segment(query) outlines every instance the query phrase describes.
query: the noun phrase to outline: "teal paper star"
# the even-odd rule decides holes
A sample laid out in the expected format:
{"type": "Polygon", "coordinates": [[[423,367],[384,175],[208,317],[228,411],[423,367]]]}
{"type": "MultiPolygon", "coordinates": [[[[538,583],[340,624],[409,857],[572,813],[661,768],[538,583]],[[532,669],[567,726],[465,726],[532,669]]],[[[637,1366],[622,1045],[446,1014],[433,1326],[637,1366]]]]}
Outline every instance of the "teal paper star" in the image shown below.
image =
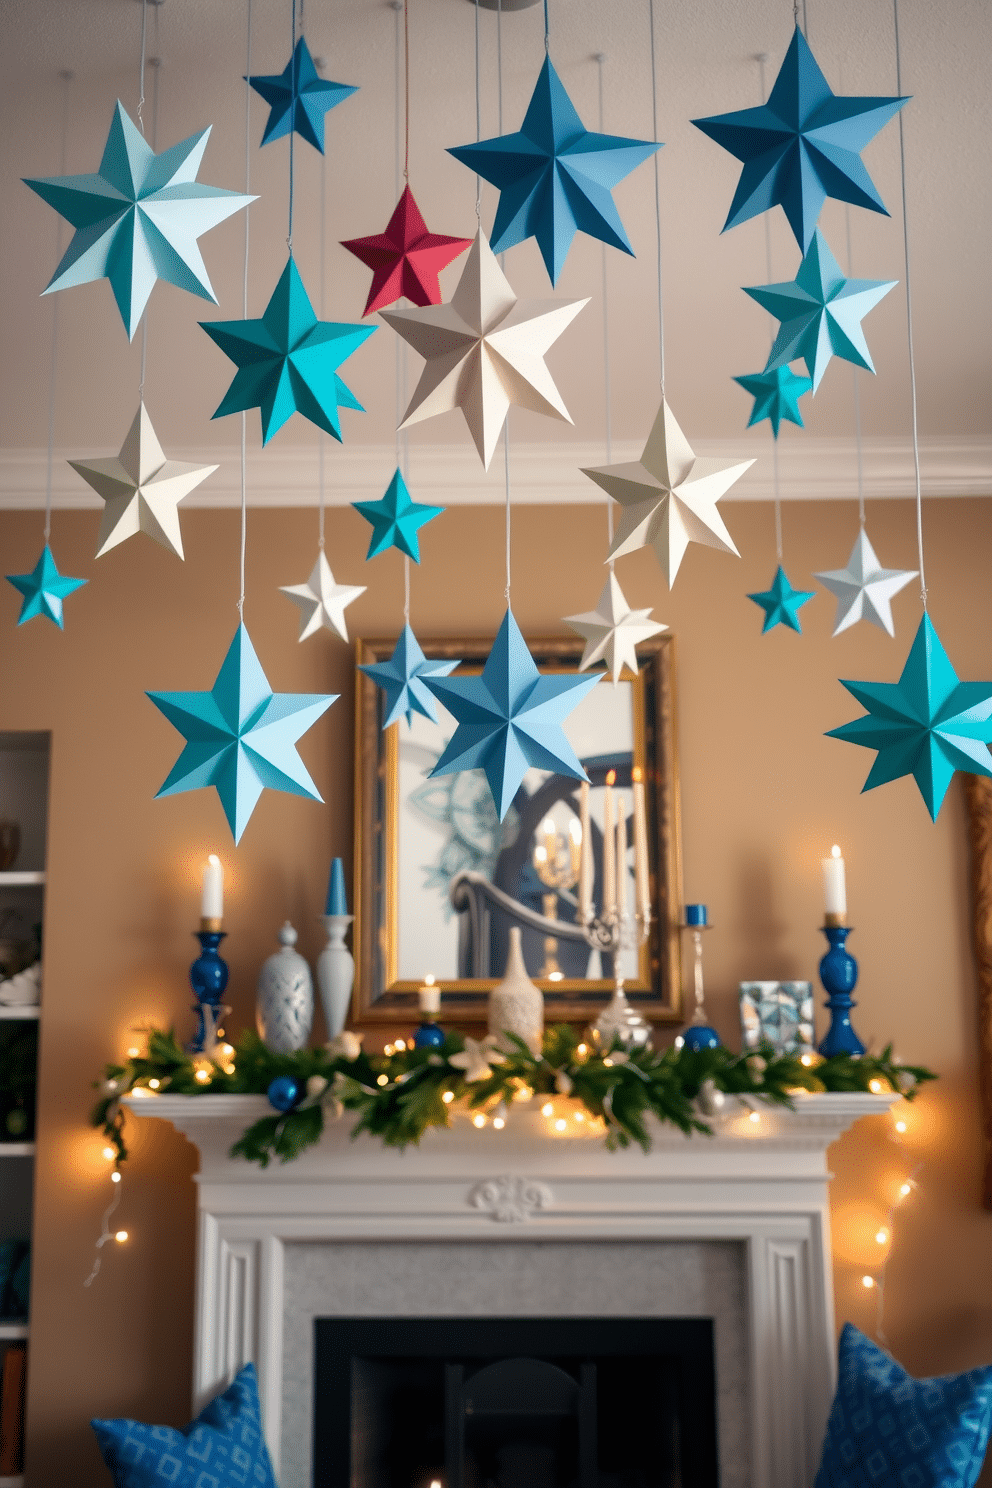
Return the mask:
{"type": "Polygon", "coordinates": [[[336,699],[337,695],[301,694],[273,694],[244,625],[240,624],[211,691],[201,692],[147,692],[147,696],[186,739],[186,747],[155,798],[215,786],[237,844],[265,787],[322,800],[294,745],[336,699]]]}
{"type": "Polygon", "coordinates": [[[130,339],[134,336],[156,280],[161,279],[208,300],[216,301],[196,239],[257,198],[198,183],[196,177],[211,129],[207,128],[160,154],[153,152],[118,100],[98,173],[24,181],[77,230],[44,293],[108,278],[130,339]]]}
{"type": "Polygon", "coordinates": [[[382,499],[374,502],[357,502],[351,504],[373,527],[366,562],[388,549],[395,547],[419,564],[420,560],[418,529],[444,512],[443,507],[413,502],[401,471],[397,469],[382,499]]]}
{"type": "Polygon", "coordinates": [[[405,714],[408,726],[412,725],[413,713],[417,712],[437,724],[438,718],[434,701],[423,679],[448,676],[460,663],[456,660],[427,660],[410,626],[406,623],[388,662],[359,665],[358,669],[373,680],[385,693],[386,716],[382,728],[389,727],[405,714]]]}
{"type": "Polygon", "coordinates": [[[375,326],[318,321],[294,261],[290,257],[261,319],[199,324],[239,369],[214,418],[259,407],[264,445],[296,411],[341,442],[339,407],[365,411],[335,370],[375,331],[375,326]]]}
{"type": "Polygon", "coordinates": [[[755,374],[738,376],[733,379],[754,398],[753,410],[746,426],[750,427],[766,419],[770,420],[776,440],[783,418],[803,428],[803,420],[798,407],[798,400],[813,386],[810,378],[796,374],[787,365],[755,374]]]}
{"type": "Polygon", "coordinates": [[[84,579],[64,576],[59,571],[47,542],[34,568],[30,573],[6,575],[7,581],[24,596],[18,622],[19,626],[37,616],[45,616],[64,630],[63,609],[63,599],[88,582],[84,579]]]}
{"type": "Polygon", "coordinates": [[[842,681],[843,685],[869,713],[827,734],[878,751],[863,788],[863,792],[910,774],[914,776],[931,816],[935,820],[955,770],[992,777],[992,763],[987,746],[992,742],[992,682],[959,682],[928,614],[924,613],[898,684],[842,681]]]}
{"type": "Polygon", "coordinates": [[[833,354],[874,373],[874,368],[861,327],[861,319],[898,283],[845,278],[820,230],[816,228],[811,245],[793,282],[746,288],[746,292],[781,322],[765,371],[772,371],[802,357],[810,374],[814,393],[833,354]]]}
{"type": "Polygon", "coordinates": [[[798,609],[815,597],[815,591],[800,591],[793,588],[783,568],[780,563],[769,591],[751,593],[746,596],[765,611],[762,635],[779,625],[784,625],[801,634],[801,627],[798,616],[798,609]]]}
{"type": "Polygon", "coordinates": [[[323,80],[317,72],[305,39],[301,37],[297,43],[293,56],[281,74],[271,75],[254,75],[245,79],[270,105],[270,113],[262,138],[261,145],[294,131],[323,154],[325,114],[356,91],[356,87],[323,80]]]}

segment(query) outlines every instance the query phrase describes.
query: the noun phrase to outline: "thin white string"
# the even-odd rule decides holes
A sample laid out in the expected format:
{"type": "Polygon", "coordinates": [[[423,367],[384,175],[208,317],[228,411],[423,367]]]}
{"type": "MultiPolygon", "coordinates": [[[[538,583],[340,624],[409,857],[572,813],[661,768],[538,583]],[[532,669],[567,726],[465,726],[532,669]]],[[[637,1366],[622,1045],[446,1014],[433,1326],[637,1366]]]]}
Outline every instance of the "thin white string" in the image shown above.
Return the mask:
{"type": "MultiPolygon", "coordinates": [[[[657,296],[661,394],[665,397],[665,356],[661,240],[660,193],[658,150],[653,156],[657,259],[657,296]]],[[[658,142],[657,73],[655,37],[655,19],[654,0],[649,0],[652,102],[652,138],[658,142]]]]}
{"type": "MultiPolygon", "coordinates": [[[[776,550],[777,562],[781,567],[783,559],[782,521],[780,489],[778,439],[773,430],[773,490],[776,550]]],[[[772,251],[769,213],[765,212],[763,216],[766,276],[768,283],[772,283],[772,251]]],[[[759,72],[760,103],[764,104],[766,100],[766,87],[765,64],[767,60],[767,53],[758,53],[755,58],[758,64],[759,72]]],[[[774,345],[775,333],[772,329],[771,340],[774,345]]]]}
{"type": "MultiPolygon", "coordinates": [[[[606,246],[604,242],[601,246],[601,279],[604,393],[604,414],[606,465],[612,464],[611,381],[608,284],[608,268],[606,246]]],[[[598,68],[598,127],[601,134],[605,132],[604,111],[604,74],[605,54],[597,53],[594,58],[598,68]]],[[[612,547],[614,532],[613,499],[607,495],[606,507],[608,532],[608,545],[612,547]]],[[[614,566],[614,559],[609,559],[608,564],[612,573],[614,566]]]]}
{"type": "Polygon", "coordinates": [[[502,0],[497,0],[497,73],[498,95],[498,133],[501,137],[503,133],[503,85],[502,62],[502,31],[501,27],[502,13],[502,0]]]}
{"type": "MultiPolygon", "coordinates": [[[[511,496],[509,430],[509,408],[504,425],[505,531],[505,566],[506,578],[504,597],[509,609],[511,582],[511,496]]],[[[502,11],[502,0],[497,0],[497,95],[498,135],[503,134],[503,90],[501,17],[502,11]]],[[[545,43],[547,49],[547,0],[545,0],[545,43]]],[[[478,69],[476,76],[477,100],[477,117],[479,104],[478,69]]],[[[505,261],[505,254],[500,254],[501,268],[505,261]]],[[[478,0],[476,0],[476,18],[478,18],[478,0]]]]}
{"type": "MultiPolygon", "coordinates": [[[[52,321],[50,361],[47,446],[46,473],[46,497],[44,530],[45,546],[49,545],[51,529],[54,428],[58,358],[59,306],[60,296],[52,295],[52,321]]],[[[62,86],[62,102],[59,175],[64,176],[66,172],[68,119],[68,86],[74,75],[70,70],[62,70],[59,75],[62,86]]],[[[56,225],[56,263],[60,262],[62,254],[63,220],[59,215],[56,225]]]]}
{"type": "MultiPolygon", "coordinates": [[[[479,0],[475,0],[474,32],[475,88],[476,122],[476,143],[481,142],[481,108],[480,85],[479,0]]],[[[481,226],[481,177],[477,172],[476,177],[476,198],[475,209],[477,220],[481,226]]]]}
{"type": "Polygon", "coordinates": [[[509,609],[510,603],[511,575],[511,500],[510,467],[509,414],[508,409],[504,426],[504,458],[505,480],[505,558],[506,580],[504,596],[509,609]]]}
{"type": "MultiPolygon", "coordinates": [[[[802,26],[803,35],[808,39],[808,33],[807,10],[806,0],[802,0],[802,13],[803,17],[802,26]]],[[[799,24],[799,0],[793,0],[793,13],[794,23],[798,28],[799,24]]]]}
{"type": "MultiPolygon", "coordinates": [[[[159,81],[161,65],[161,57],[156,55],[149,60],[153,70],[152,136],[151,145],[153,152],[157,147],[159,88],[159,81]]],[[[139,393],[139,401],[143,402],[143,398],[146,379],[148,330],[148,308],[146,304],[141,323],[141,345],[139,393]]],[[[158,40],[157,34],[158,26],[158,8],[155,12],[156,26],[156,45],[158,40]]]]}
{"type": "MultiPolygon", "coordinates": [[[[246,412],[241,412],[240,460],[240,588],[237,608],[242,622],[246,587],[245,573],[246,567],[246,412]]],[[[245,195],[250,196],[250,173],[251,151],[250,129],[251,85],[252,19],[252,0],[247,0],[245,90],[245,195]]],[[[244,255],[243,266],[243,319],[248,319],[248,287],[250,228],[250,202],[245,211],[244,255]]]]}
{"type": "MultiPolygon", "coordinates": [[[[394,83],[395,87],[395,134],[394,191],[398,199],[400,189],[401,161],[400,135],[401,131],[401,46],[400,17],[402,13],[404,23],[402,47],[404,67],[402,75],[408,79],[408,44],[407,11],[403,0],[393,0],[393,8],[396,14],[394,83]]],[[[396,410],[395,461],[404,481],[408,480],[409,452],[409,433],[400,429],[403,411],[406,405],[406,346],[399,337],[394,337],[395,365],[395,394],[396,410]]],[[[411,578],[410,557],[403,554],[404,601],[403,610],[404,624],[409,626],[411,578]]],[[[404,93],[406,104],[404,115],[407,152],[409,137],[408,83],[404,93]]],[[[409,183],[404,166],[404,179],[409,183]]]]}
{"type": "Polygon", "coordinates": [[[410,578],[411,572],[409,555],[404,554],[404,623],[408,626],[410,618],[410,578]]]}
{"type": "MultiPolygon", "coordinates": [[[[922,500],[918,426],[917,401],[912,312],[910,251],[909,245],[904,130],[902,109],[898,112],[898,121],[904,248],[908,349],[912,408],[912,433],[914,464],[918,555],[922,608],[927,613],[927,588],[925,579],[922,516],[922,500]]],[[[902,96],[898,0],[893,0],[893,5],[897,95],[902,96]]]]}
{"type": "MultiPolygon", "coordinates": [[[[320,306],[320,320],[324,322],[326,315],[326,176],[327,156],[325,151],[321,156],[320,195],[320,229],[319,234],[320,258],[319,300],[320,306]]],[[[327,436],[323,430],[318,429],[318,495],[319,499],[318,540],[319,551],[323,553],[325,546],[325,445],[327,436]]]]}
{"type": "Polygon", "coordinates": [[[145,101],[145,65],[147,30],[147,8],[148,0],[142,0],[140,53],[139,74],[139,97],[137,107],[137,120],[143,136],[145,132],[142,114],[145,101]]]}
{"type": "Polygon", "coordinates": [[[109,1220],[120,1204],[122,1183],[119,1181],[113,1184],[114,1194],[102,1217],[100,1235],[95,1243],[97,1251],[90,1274],[83,1282],[84,1287],[90,1287],[100,1271],[102,1259],[101,1252],[104,1245],[116,1237],[109,1227],[109,1220]]]}
{"type": "MultiPolygon", "coordinates": [[[[862,529],[865,525],[865,505],[863,481],[863,460],[859,378],[858,369],[855,365],[852,369],[853,401],[855,428],[859,522],[862,529]]],[[[851,219],[849,205],[845,203],[845,215],[847,258],[847,271],[849,279],[853,274],[853,259],[851,233],[851,219]]]]}
{"type": "Polygon", "coordinates": [[[296,113],[298,90],[298,72],[295,62],[295,53],[297,34],[297,0],[292,0],[291,9],[291,51],[290,64],[292,80],[291,123],[289,134],[289,175],[287,248],[291,258],[293,253],[294,190],[295,186],[295,153],[296,113]]]}

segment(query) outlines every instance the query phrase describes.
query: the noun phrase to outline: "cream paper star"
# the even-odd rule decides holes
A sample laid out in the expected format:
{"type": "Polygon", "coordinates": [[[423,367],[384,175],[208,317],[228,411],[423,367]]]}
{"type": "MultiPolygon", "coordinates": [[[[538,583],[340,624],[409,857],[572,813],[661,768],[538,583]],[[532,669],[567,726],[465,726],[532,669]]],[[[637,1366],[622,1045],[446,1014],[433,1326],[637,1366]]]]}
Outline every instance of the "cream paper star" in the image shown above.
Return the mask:
{"type": "Polygon", "coordinates": [[[177,504],[219,467],[167,460],[153,428],[145,406],[142,401],[118,457],[87,462],[73,461],[68,462],[106,502],[98,535],[97,558],[141,530],[182,559],[184,555],[177,504]]]}
{"type": "Polygon", "coordinates": [[[480,228],[450,304],[381,312],[384,320],[427,361],[400,428],[460,407],[487,470],[511,404],[572,422],[543,358],[549,349],[588,301],[518,301],[480,228]]]}
{"type": "Polygon", "coordinates": [[[666,625],[648,619],[650,608],[634,610],[629,606],[612,568],[594,611],[565,617],[565,622],[587,641],[579,667],[580,671],[600,661],[605,661],[615,686],[625,665],[636,675],[638,670],[635,646],[640,642],[667,629],[666,625]]]}
{"type": "Polygon", "coordinates": [[[307,583],[293,586],[280,586],[280,591],[288,596],[301,611],[301,626],[299,638],[301,642],[325,627],[331,630],[347,642],[349,638],[344,613],[345,608],[365,592],[365,586],[337,585],[323,549],[320,551],[307,583]]]}
{"type": "Polygon", "coordinates": [[[862,619],[868,620],[894,637],[894,624],[891,611],[891,598],[908,584],[918,571],[885,570],[881,565],[863,527],[858,535],[845,568],[839,570],[820,572],[814,575],[838,599],[833,636],[837,635],[862,619]]]}
{"type": "Polygon", "coordinates": [[[697,458],[664,398],[640,461],[582,470],[624,508],[609,558],[619,557],[645,546],[652,546],[672,585],[690,540],[740,556],[715,504],[753,463],[753,459],[730,463],[712,458],[697,458]]]}

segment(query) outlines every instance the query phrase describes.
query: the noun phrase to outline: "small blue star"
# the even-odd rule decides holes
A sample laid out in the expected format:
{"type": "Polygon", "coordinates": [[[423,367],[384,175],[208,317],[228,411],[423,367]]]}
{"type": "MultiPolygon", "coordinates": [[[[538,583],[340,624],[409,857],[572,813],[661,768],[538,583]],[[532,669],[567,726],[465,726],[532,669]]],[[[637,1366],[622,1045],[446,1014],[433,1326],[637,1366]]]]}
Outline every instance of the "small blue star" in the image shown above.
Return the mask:
{"type": "Polygon", "coordinates": [[[397,469],[382,499],[374,502],[357,502],[351,504],[373,527],[366,562],[388,549],[395,547],[419,564],[420,560],[418,529],[444,512],[443,507],[413,502],[401,472],[397,469]]]}
{"type": "Polygon", "coordinates": [[[749,593],[747,597],[766,611],[762,634],[779,625],[784,625],[801,634],[801,629],[797,611],[815,596],[815,591],[801,591],[793,589],[783,567],[779,565],[770,589],[763,592],[749,593]]]}
{"type": "Polygon", "coordinates": [[[87,583],[87,580],[60,575],[50,548],[47,542],[34,568],[30,573],[7,575],[7,579],[24,597],[18,621],[19,626],[37,616],[45,616],[64,630],[63,609],[63,600],[70,594],[87,583]]]}
{"type": "Polygon", "coordinates": [[[270,112],[261,143],[265,143],[294,131],[323,154],[325,134],[325,113],[357,91],[356,87],[323,80],[317,72],[305,39],[301,37],[297,43],[293,56],[281,74],[271,75],[254,75],[245,79],[270,105],[270,112]]]}
{"type": "Polygon", "coordinates": [[[756,374],[737,376],[733,380],[743,387],[754,399],[753,409],[747,425],[750,427],[766,419],[770,420],[776,440],[783,418],[803,428],[803,420],[798,407],[798,400],[813,386],[810,378],[796,374],[786,365],[756,374]]]}
{"type": "Polygon", "coordinates": [[[448,676],[460,663],[456,660],[427,660],[410,626],[406,623],[388,662],[359,665],[358,669],[373,680],[385,693],[386,716],[383,725],[384,730],[405,714],[408,726],[412,725],[413,713],[417,712],[437,724],[438,719],[434,700],[424,683],[424,678],[448,676]]]}

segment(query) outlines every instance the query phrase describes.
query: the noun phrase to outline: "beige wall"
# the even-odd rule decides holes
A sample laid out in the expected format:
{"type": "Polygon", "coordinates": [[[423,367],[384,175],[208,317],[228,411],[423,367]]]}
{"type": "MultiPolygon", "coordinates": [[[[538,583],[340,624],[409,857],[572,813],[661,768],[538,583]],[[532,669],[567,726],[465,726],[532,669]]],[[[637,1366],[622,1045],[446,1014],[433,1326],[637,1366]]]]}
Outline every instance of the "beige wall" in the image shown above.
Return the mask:
{"type": "MultiPolygon", "coordinates": [[[[197,910],[196,868],[216,848],[229,866],[227,918],[235,1026],[251,1021],[255,975],[286,915],[301,929],[301,950],[313,958],[329,856],[351,853],[352,677],[351,650],[327,633],[298,646],[295,611],[276,586],[304,579],[315,556],[316,513],[266,511],[250,514],[247,620],[264,668],[278,691],[340,691],[343,696],[300,748],[328,804],[266,793],[235,852],[213,791],[154,801],[181,743],[142,690],[210,687],[236,624],[236,514],[192,510],[184,519],[185,566],[142,537],[93,564],[97,515],[56,513],[53,546],[62,571],[93,578],[68,604],[65,635],[41,619],[15,631],[18,597],[3,585],[0,729],[51,729],[53,746],[30,1388],[30,1488],[105,1483],[87,1423],[94,1413],[184,1424],[189,1404],[196,1153],[166,1125],[132,1122],[119,1219],[133,1240],[108,1254],[96,1284],[83,1289],[109,1188],[98,1136],[87,1126],[92,1078],[143,1021],[189,1023],[186,977],[197,910]]],[[[731,504],[727,517],[745,561],[692,548],[670,598],[649,552],[622,561],[621,577],[632,604],[652,604],[677,633],[686,898],[708,902],[716,928],[706,944],[710,1009],[727,1041],[737,1040],[736,985],[739,978],[812,976],[821,951],[819,858],[836,839],[848,858],[852,947],[862,966],[857,1029],[877,1044],[891,1037],[904,1058],[929,1062],[943,1077],[912,1112],[906,1153],[894,1149],[884,1119],[865,1120],[833,1150],[837,1315],[870,1327],[873,1305],[859,1285],[882,1209],[878,1193],[919,1161],[921,1190],[899,1215],[886,1295],[886,1328],[895,1353],[916,1373],[955,1370],[992,1360],[992,1217],[978,1209],[980,1146],[976,1101],[975,981],[969,947],[964,807],[956,782],[934,827],[911,780],[859,795],[872,755],[822,736],[859,713],[837,676],[896,680],[920,614],[914,586],[896,600],[897,641],[865,625],[831,641],[832,603],[823,596],[803,612],[806,634],[760,633],[760,614],[744,592],[767,587],[775,567],[771,508],[731,504]]],[[[501,518],[496,509],[452,510],[421,534],[425,563],[413,576],[413,622],[420,635],[493,633],[502,615],[501,518]]],[[[592,607],[602,586],[605,515],[587,508],[522,508],[515,513],[515,613],[526,634],[559,628],[559,615],[592,607]]],[[[986,603],[992,548],[992,503],[946,501],[927,508],[928,572],[934,621],[963,679],[990,676],[986,603]]],[[[394,632],[401,622],[401,563],[394,553],[363,566],[368,527],[349,510],[328,514],[328,550],[338,579],[371,586],[347,614],[354,634],[394,632]]],[[[844,562],[856,529],[854,505],[792,504],[785,509],[785,553],[793,582],[844,562]]],[[[900,501],[870,511],[872,539],[888,565],[915,566],[912,509],[900,501]]],[[[0,516],[5,573],[30,569],[42,542],[40,513],[0,516]]]]}

